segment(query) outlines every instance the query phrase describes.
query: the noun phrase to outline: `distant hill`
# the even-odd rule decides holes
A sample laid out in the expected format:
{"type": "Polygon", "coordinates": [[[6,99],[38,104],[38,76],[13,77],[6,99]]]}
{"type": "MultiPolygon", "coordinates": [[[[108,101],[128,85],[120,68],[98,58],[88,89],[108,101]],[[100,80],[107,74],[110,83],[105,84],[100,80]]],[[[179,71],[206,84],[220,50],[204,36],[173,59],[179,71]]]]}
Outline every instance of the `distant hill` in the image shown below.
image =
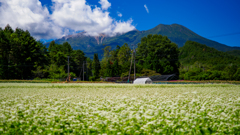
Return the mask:
{"type": "Polygon", "coordinates": [[[199,43],[192,41],[187,41],[184,46],[180,48],[180,51],[179,60],[181,64],[180,69],[180,79],[189,80],[240,80],[240,57],[237,57],[227,53],[228,52],[223,52],[199,43]]]}
{"type": "MultiPolygon", "coordinates": [[[[196,63],[196,62],[200,63],[204,65],[210,65],[211,68],[215,66],[219,65],[223,67],[227,66],[229,64],[239,64],[240,66],[240,58],[227,53],[228,52],[225,52],[219,51],[214,48],[192,41],[187,41],[184,46],[180,48],[180,54],[179,58],[182,65],[192,65],[196,63]]],[[[222,69],[220,68],[220,70],[224,70],[222,69]]]]}
{"type": "Polygon", "coordinates": [[[231,55],[236,56],[240,58],[240,50],[234,50],[230,51],[225,52],[231,55]]]}
{"type": "MultiPolygon", "coordinates": [[[[114,50],[117,45],[121,46],[125,43],[128,43],[130,45],[139,43],[142,37],[144,37],[150,34],[160,34],[164,36],[167,36],[171,41],[176,43],[179,47],[182,47],[185,43],[185,42],[189,40],[198,42],[214,48],[220,51],[226,52],[227,51],[240,50],[240,47],[232,47],[213,41],[200,36],[187,28],[181,25],[175,24],[169,25],[165,25],[161,24],[149,30],[143,31],[134,30],[123,34],[118,34],[115,36],[111,37],[104,34],[102,34],[98,36],[90,36],[83,32],[73,35],[66,36],[62,38],[55,40],[55,42],[61,44],[66,41],[70,43],[73,49],[79,49],[86,53],[87,56],[92,58],[92,57],[94,53],[98,53],[101,58],[102,53],[103,53],[102,49],[106,46],[111,46],[114,50]]],[[[48,47],[49,43],[47,43],[48,47]]]]}

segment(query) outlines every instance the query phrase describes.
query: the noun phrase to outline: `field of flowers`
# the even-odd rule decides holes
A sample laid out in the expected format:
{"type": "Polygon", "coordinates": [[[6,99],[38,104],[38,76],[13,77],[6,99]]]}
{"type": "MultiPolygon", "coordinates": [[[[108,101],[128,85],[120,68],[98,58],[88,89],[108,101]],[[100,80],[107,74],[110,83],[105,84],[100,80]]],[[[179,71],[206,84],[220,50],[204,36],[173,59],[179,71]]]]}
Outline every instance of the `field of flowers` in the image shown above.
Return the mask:
{"type": "Polygon", "coordinates": [[[180,85],[143,85],[121,84],[53,84],[49,83],[43,84],[19,83],[0,83],[0,134],[85,134],[178,134],[240,134],[240,85],[216,84],[180,85]]]}

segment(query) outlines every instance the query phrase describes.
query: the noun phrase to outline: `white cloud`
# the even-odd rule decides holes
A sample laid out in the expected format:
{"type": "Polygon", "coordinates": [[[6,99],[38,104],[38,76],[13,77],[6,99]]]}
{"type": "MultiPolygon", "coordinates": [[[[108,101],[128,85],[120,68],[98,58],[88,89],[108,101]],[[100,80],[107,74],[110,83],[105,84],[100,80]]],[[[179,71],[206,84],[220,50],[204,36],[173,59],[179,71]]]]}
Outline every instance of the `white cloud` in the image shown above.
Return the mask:
{"type": "Polygon", "coordinates": [[[86,5],[86,1],[84,0],[72,0],[68,2],[64,2],[61,0],[53,0],[55,3],[54,12],[53,10],[52,18],[55,24],[57,24],[61,26],[61,27],[65,27],[76,31],[80,30],[84,30],[91,34],[95,35],[102,32],[103,33],[108,33],[112,31],[109,28],[113,21],[113,19],[109,16],[109,12],[105,11],[104,13],[99,7],[95,7],[93,10],[89,5],[86,5]],[[59,5],[63,5],[60,8],[59,5]]]}
{"type": "Polygon", "coordinates": [[[6,1],[0,0],[1,4],[0,9],[0,17],[1,15],[0,27],[4,28],[8,23],[14,30],[17,26],[18,27],[24,30],[28,30],[34,37],[38,39],[43,38],[50,38],[57,37],[61,36],[61,28],[52,23],[49,19],[50,16],[47,8],[42,6],[40,1],[38,0],[8,0],[6,1]]]}
{"type": "Polygon", "coordinates": [[[100,0],[99,3],[100,3],[103,10],[107,10],[111,5],[112,4],[107,1],[109,0],[100,0]]]}
{"type": "Polygon", "coordinates": [[[147,5],[145,4],[144,6],[147,12],[148,14],[149,12],[147,5]]]}
{"type": "Polygon", "coordinates": [[[119,17],[122,17],[122,13],[118,12],[117,13],[119,17]]]}
{"type": "Polygon", "coordinates": [[[136,28],[132,25],[131,25],[133,21],[132,19],[128,20],[127,22],[123,22],[121,21],[115,22],[115,26],[114,24],[115,27],[113,33],[124,33],[130,31],[128,30],[133,30],[136,28]]]}
{"type": "Polygon", "coordinates": [[[132,19],[125,21],[118,21],[112,18],[107,10],[111,5],[107,0],[100,0],[101,8],[96,6],[94,8],[87,4],[85,0],[52,0],[53,4],[52,9],[52,14],[50,14],[47,8],[43,6],[39,0],[8,0],[6,1],[0,0],[0,17],[1,15],[0,27],[4,28],[8,24],[14,29],[17,27],[27,30],[37,39],[46,39],[57,38],[73,33],[77,31],[86,31],[90,35],[97,35],[103,33],[113,35],[117,32],[121,33],[130,31],[136,28],[132,24],[132,19]]]}

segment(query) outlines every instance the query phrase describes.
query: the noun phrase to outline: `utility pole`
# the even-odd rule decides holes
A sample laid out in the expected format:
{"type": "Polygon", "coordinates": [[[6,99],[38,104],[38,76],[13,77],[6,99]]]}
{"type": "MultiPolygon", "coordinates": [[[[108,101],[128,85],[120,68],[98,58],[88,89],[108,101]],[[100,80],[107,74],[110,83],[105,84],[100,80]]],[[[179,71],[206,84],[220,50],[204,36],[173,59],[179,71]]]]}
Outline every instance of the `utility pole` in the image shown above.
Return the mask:
{"type": "Polygon", "coordinates": [[[86,60],[86,71],[87,69],[86,74],[87,72],[86,77],[86,81],[90,80],[88,78],[88,65],[86,60]]]}
{"type": "Polygon", "coordinates": [[[84,80],[84,60],[83,62],[83,82],[84,80]]]}
{"type": "Polygon", "coordinates": [[[68,56],[68,79],[70,82],[70,78],[69,71],[70,71],[69,66],[69,57],[71,56],[68,56]]]}
{"type": "Polygon", "coordinates": [[[130,67],[128,79],[128,83],[130,80],[131,69],[133,57],[133,52],[132,55],[130,67]]]}
{"type": "Polygon", "coordinates": [[[135,48],[133,46],[134,54],[134,81],[136,78],[136,72],[135,59],[135,48]]]}

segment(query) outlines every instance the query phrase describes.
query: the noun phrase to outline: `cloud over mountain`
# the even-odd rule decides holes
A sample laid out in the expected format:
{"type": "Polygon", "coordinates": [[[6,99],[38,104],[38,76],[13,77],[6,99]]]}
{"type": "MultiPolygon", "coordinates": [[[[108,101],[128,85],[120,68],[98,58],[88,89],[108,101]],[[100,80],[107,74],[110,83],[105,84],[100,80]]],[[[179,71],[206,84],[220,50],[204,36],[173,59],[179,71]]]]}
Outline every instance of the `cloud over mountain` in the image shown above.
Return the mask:
{"type": "Polygon", "coordinates": [[[127,21],[116,20],[109,15],[108,9],[112,5],[106,0],[100,0],[101,7],[93,6],[88,5],[85,0],[52,0],[53,3],[51,15],[49,11],[44,5],[43,7],[39,0],[8,0],[6,1],[0,0],[0,17],[1,15],[0,27],[4,28],[8,24],[14,29],[17,27],[27,30],[37,39],[47,39],[56,38],[79,31],[86,31],[90,35],[97,35],[101,33],[112,35],[118,33],[122,33],[130,31],[136,28],[132,24],[133,20],[131,18],[127,21]]]}

